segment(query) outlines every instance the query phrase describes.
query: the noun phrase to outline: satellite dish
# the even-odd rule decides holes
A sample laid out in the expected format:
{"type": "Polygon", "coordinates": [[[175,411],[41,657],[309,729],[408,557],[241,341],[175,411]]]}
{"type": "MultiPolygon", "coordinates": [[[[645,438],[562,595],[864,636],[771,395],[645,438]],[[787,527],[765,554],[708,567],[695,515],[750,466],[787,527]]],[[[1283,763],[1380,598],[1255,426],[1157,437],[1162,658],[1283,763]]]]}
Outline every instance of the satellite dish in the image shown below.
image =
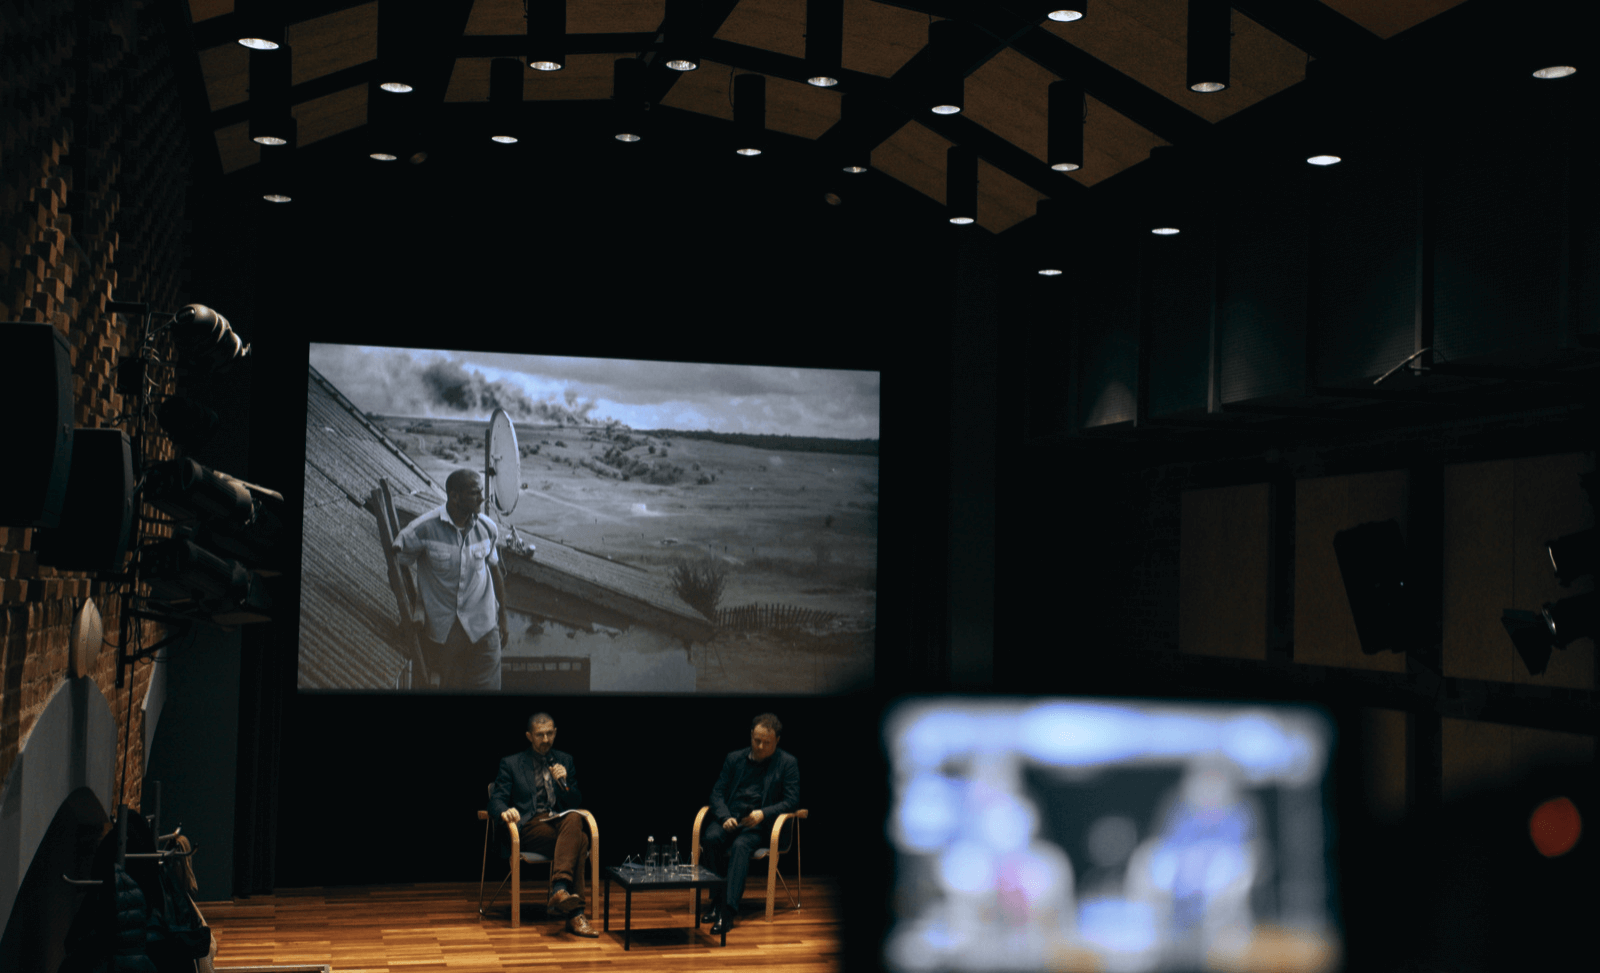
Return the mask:
{"type": "Polygon", "coordinates": [[[486,439],[486,461],[485,486],[490,502],[501,517],[508,517],[514,512],[520,492],[520,458],[514,428],[508,414],[502,409],[496,409],[492,415],[486,439]]]}

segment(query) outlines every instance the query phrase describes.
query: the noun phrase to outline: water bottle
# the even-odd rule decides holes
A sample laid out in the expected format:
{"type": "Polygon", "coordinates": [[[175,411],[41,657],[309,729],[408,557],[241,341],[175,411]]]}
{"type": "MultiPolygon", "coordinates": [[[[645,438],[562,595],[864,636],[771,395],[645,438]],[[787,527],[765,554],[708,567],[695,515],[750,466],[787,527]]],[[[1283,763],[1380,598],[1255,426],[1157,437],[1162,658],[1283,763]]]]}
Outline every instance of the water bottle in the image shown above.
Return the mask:
{"type": "Polygon", "coordinates": [[[656,840],[653,836],[649,836],[647,840],[647,848],[646,865],[652,872],[658,867],[658,854],[656,840]]]}
{"type": "Polygon", "coordinates": [[[672,841],[671,850],[671,862],[673,871],[676,872],[680,870],[682,864],[680,856],[677,837],[675,836],[670,840],[672,841]]]}

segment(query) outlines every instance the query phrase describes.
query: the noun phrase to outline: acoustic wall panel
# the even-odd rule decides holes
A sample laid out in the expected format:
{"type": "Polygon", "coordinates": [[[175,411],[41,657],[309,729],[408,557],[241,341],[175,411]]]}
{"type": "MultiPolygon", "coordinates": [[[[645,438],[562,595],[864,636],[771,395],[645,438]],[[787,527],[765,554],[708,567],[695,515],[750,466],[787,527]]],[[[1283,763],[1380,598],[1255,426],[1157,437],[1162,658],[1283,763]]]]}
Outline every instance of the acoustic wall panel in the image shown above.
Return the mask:
{"type": "Polygon", "coordinates": [[[1408,473],[1403,470],[1298,480],[1295,484],[1294,660],[1298,662],[1403,673],[1405,656],[1387,652],[1369,656],[1363,653],[1344,587],[1333,543],[1336,534],[1364,523],[1398,520],[1403,533],[1408,533],[1408,473]]]}
{"type": "Polygon", "coordinates": [[[1151,236],[1144,243],[1144,305],[1149,337],[1149,406],[1151,416],[1206,411],[1208,389],[1212,292],[1212,262],[1210,242],[1204,232],[1192,232],[1170,237],[1151,236]]]}
{"type": "Polygon", "coordinates": [[[1492,178],[1486,176],[1483,158],[1477,152],[1457,151],[1453,137],[1439,142],[1451,148],[1427,156],[1434,241],[1435,347],[1445,361],[1455,362],[1494,355],[1497,363],[1557,348],[1565,328],[1558,315],[1562,206],[1559,127],[1539,112],[1498,113],[1493,119],[1496,143],[1516,149],[1499,155],[1492,178]]]}
{"type": "Polygon", "coordinates": [[[1592,766],[1595,755],[1595,736],[1448,718],[1443,720],[1443,769],[1442,796],[1447,800],[1462,798],[1482,790],[1515,784],[1546,768],[1592,766]]]}
{"type": "Polygon", "coordinates": [[[1280,177],[1274,181],[1254,181],[1239,188],[1253,203],[1230,209],[1219,240],[1220,294],[1218,333],[1222,403],[1299,393],[1305,387],[1308,237],[1305,198],[1298,178],[1280,177]]]}
{"type": "Polygon", "coordinates": [[[1407,159],[1382,157],[1349,162],[1347,171],[1328,173],[1332,195],[1315,200],[1311,301],[1313,381],[1317,385],[1353,385],[1379,377],[1414,351],[1414,319],[1417,229],[1416,178],[1407,159]]]}
{"type": "Polygon", "coordinates": [[[1179,589],[1179,650],[1200,655],[1265,660],[1267,647],[1271,580],[1270,533],[1272,493],[1269,483],[1184,491],[1181,498],[1179,589]]]}

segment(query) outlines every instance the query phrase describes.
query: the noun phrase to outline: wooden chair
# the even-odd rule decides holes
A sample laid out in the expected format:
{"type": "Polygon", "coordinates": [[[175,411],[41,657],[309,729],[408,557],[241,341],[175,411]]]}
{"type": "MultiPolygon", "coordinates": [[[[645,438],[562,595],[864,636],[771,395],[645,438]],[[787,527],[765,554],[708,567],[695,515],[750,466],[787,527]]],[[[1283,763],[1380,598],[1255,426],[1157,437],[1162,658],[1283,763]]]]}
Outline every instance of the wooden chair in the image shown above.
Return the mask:
{"type": "MultiPolygon", "coordinates": [[[[511,927],[520,928],[521,882],[521,864],[542,864],[549,868],[551,861],[549,856],[533,852],[522,852],[520,845],[520,832],[517,824],[502,822],[509,834],[510,850],[509,860],[511,864],[507,878],[502,880],[490,904],[496,899],[509,880],[511,888],[511,927]]],[[[596,819],[589,811],[580,809],[574,812],[580,814],[586,819],[591,837],[587,856],[590,873],[587,907],[597,900],[601,887],[599,859],[599,832],[596,819]]],[[[484,892],[487,870],[487,853],[492,826],[498,817],[492,817],[486,808],[477,811],[478,819],[485,822],[483,865],[480,877],[479,915],[485,917],[484,892]]],[[[492,781],[488,786],[492,793],[492,781]]]]}
{"type": "MultiPolygon", "coordinates": [[[[756,850],[752,855],[752,860],[767,860],[768,866],[765,919],[770,921],[774,920],[776,885],[782,878],[778,868],[781,855],[793,850],[795,855],[796,873],[795,891],[790,895],[786,880],[783,884],[793,910],[799,910],[803,876],[799,822],[809,816],[808,810],[800,809],[779,815],[773,822],[770,845],[756,850]]],[[[700,833],[705,819],[712,808],[705,806],[697,813],[692,830],[691,845],[691,862],[697,869],[700,861],[700,833]]],[[[694,898],[691,893],[690,908],[694,909],[694,898]]]]}

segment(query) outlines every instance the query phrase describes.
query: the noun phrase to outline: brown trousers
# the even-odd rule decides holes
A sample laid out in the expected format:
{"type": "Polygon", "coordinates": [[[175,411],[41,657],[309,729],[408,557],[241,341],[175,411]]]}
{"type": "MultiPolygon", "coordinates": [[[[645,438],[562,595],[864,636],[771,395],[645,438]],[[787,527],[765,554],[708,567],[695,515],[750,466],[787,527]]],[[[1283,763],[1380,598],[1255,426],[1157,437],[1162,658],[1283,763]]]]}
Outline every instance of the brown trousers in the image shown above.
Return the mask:
{"type": "Polygon", "coordinates": [[[590,842],[586,820],[581,814],[573,813],[558,818],[524,819],[519,822],[520,844],[521,850],[545,855],[551,858],[551,881],[563,880],[568,882],[573,893],[582,896],[584,887],[584,863],[590,842]]]}

